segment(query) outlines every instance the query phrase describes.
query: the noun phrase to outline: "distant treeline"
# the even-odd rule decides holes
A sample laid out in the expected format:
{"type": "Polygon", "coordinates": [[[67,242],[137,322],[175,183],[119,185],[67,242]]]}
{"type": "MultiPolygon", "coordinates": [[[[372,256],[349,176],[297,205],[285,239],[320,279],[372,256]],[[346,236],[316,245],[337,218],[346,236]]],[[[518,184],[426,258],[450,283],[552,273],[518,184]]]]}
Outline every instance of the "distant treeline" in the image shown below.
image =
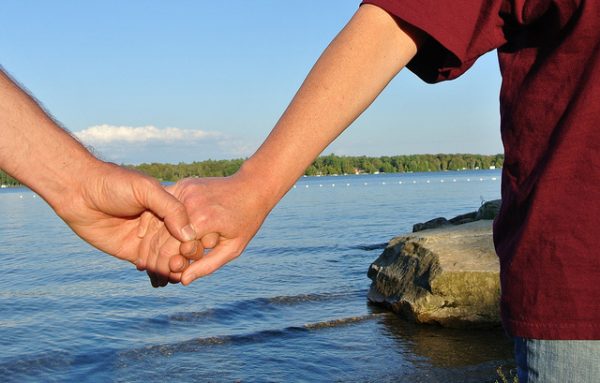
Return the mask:
{"type": "Polygon", "coordinates": [[[228,176],[234,174],[240,167],[245,159],[234,159],[232,160],[208,160],[200,162],[193,162],[189,164],[183,163],[176,164],[154,163],[149,164],[145,163],[136,166],[130,165],[126,166],[137,170],[162,181],[176,181],[183,178],[195,176],[202,177],[209,177],[228,176]]]}
{"type": "MultiPolygon", "coordinates": [[[[358,156],[339,156],[332,154],[318,158],[305,170],[305,175],[311,176],[318,175],[331,175],[373,173],[395,173],[436,171],[486,169],[493,167],[502,168],[504,156],[500,154],[494,155],[458,154],[412,155],[374,157],[358,156]]],[[[162,181],[173,181],[192,176],[227,176],[235,173],[243,163],[243,159],[213,161],[211,160],[186,164],[182,163],[176,164],[163,164],[159,163],[145,164],[130,167],[143,172],[162,181]]]]}
{"type": "MultiPolygon", "coordinates": [[[[394,173],[463,170],[502,168],[504,158],[503,154],[493,155],[461,154],[411,155],[374,157],[358,156],[339,156],[332,154],[318,158],[305,170],[305,175],[331,175],[373,173],[394,173]]],[[[240,167],[245,159],[235,159],[231,160],[209,160],[200,162],[172,164],[156,163],[135,165],[127,165],[127,167],[138,170],[162,181],[176,181],[183,178],[194,176],[203,177],[226,176],[234,174],[240,167]]],[[[14,186],[20,183],[0,170],[0,184],[14,186]]]]}
{"type": "Polygon", "coordinates": [[[351,156],[337,156],[333,154],[320,157],[306,170],[305,175],[359,174],[364,173],[395,173],[418,172],[477,169],[502,168],[504,156],[500,154],[496,155],[452,154],[385,156],[381,157],[351,156]]]}
{"type": "Polygon", "coordinates": [[[11,177],[7,174],[1,170],[0,171],[0,185],[14,186],[18,186],[21,184],[17,180],[11,177]]]}

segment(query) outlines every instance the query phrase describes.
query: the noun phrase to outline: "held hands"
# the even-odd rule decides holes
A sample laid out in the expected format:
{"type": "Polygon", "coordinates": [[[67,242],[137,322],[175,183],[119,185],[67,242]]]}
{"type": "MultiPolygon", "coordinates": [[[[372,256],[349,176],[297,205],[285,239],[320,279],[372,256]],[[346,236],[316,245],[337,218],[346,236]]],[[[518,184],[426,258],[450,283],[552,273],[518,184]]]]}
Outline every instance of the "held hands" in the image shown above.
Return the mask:
{"type": "Polygon", "coordinates": [[[113,164],[97,161],[82,181],[71,188],[69,192],[53,205],[57,213],[77,235],[97,248],[118,258],[137,264],[143,241],[143,231],[140,231],[143,213],[149,211],[164,220],[164,225],[174,237],[183,242],[182,251],[189,251],[196,237],[183,204],[166,191],[156,180],[131,170],[125,169],[113,164]]]}
{"type": "Polygon", "coordinates": [[[208,275],[240,255],[257,232],[272,207],[259,194],[256,187],[251,186],[251,180],[238,173],[226,178],[184,179],[167,188],[187,209],[190,219],[198,234],[199,241],[194,244],[186,243],[180,245],[179,241],[169,235],[170,229],[155,217],[144,217],[144,228],[146,232],[140,248],[142,255],[138,264],[138,269],[147,271],[154,287],[163,286],[170,282],[182,282],[185,286],[198,278],[208,275]],[[185,257],[179,254],[193,254],[185,257]]]}

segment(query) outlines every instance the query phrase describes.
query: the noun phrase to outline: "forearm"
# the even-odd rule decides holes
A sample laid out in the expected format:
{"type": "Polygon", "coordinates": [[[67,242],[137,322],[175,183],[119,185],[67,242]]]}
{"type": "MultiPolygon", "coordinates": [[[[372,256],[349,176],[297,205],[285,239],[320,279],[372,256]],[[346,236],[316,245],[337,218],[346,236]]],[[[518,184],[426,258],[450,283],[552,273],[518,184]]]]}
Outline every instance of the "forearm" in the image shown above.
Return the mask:
{"type": "Polygon", "coordinates": [[[317,62],[294,98],[267,139],[259,149],[244,165],[240,173],[259,181],[271,206],[277,202],[318,155],[368,107],[389,82],[415,55],[420,38],[419,33],[405,26],[399,26],[393,18],[384,11],[374,6],[366,5],[361,7],[354,17],[332,42],[317,62]]]}
{"type": "Polygon", "coordinates": [[[88,170],[99,163],[81,144],[62,129],[46,114],[40,106],[4,73],[0,70],[0,168],[31,188],[47,200],[54,208],[70,189],[76,187],[77,180],[90,175],[88,170]]]}

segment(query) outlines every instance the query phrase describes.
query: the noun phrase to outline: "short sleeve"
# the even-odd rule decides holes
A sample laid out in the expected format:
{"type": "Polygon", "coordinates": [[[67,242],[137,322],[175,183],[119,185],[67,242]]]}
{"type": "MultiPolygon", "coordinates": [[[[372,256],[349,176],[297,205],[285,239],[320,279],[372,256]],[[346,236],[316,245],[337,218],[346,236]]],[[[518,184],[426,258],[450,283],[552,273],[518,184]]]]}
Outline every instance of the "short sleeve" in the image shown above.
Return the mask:
{"type": "Polygon", "coordinates": [[[370,4],[380,7],[392,15],[426,33],[431,37],[420,48],[414,59],[408,64],[408,68],[426,82],[431,83],[457,78],[471,67],[476,60],[482,55],[501,46],[506,42],[503,30],[504,22],[502,16],[504,0],[370,0],[366,0],[361,4],[370,4]]]}

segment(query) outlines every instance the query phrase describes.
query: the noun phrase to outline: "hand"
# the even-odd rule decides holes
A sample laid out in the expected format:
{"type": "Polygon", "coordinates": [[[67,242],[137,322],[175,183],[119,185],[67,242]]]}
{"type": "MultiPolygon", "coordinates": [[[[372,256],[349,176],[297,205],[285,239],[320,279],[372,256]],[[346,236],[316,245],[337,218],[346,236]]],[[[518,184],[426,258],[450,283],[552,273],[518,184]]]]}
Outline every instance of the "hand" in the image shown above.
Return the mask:
{"type": "Polygon", "coordinates": [[[193,250],[195,234],[182,204],[162,188],[156,180],[126,169],[98,160],[90,154],[88,150],[63,129],[25,92],[0,68],[0,153],[0,168],[21,181],[45,199],[59,216],[83,239],[101,250],[122,259],[137,263],[144,233],[141,216],[147,209],[164,220],[167,228],[171,234],[181,241],[192,241],[182,252],[193,250]]]}
{"type": "Polygon", "coordinates": [[[148,268],[151,272],[168,266],[181,274],[182,283],[187,284],[199,277],[209,274],[240,254],[255,234],[270,210],[318,155],[367,108],[395,75],[416,55],[418,47],[426,41],[427,35],[407,24],[401,22],[380,8],[369,4],[359,8],[353,18],[331,43],[319,59],[271,133],[255,154],[247,160],[236,175],[223,179],[185,180],[175,185],[172,193],[184,203],[194,225],[200,230],[201,245],[196,250],[196,260],[188,267],[181,257],[175,255],[176,241],[166,239],[158,249],[159,239],[154,240],[154,247],[148,246],[150,252],[148,268]],[[202,247],[214,248],[205,255],[202,247]],[[365,76],[366,71],[373,75],[365,76]]]}
{"type": "Polygon", "coordinates": [[[161,224],[155,218],[149,226],[147,234],[142,247],[149,254],[141,258],[148,262],[137,266],[148,269],[153,284],[164,285],[168,281],[164,278],[157,278],[153,273],[164,275],[171,271],[169,278],[171,282],[179,280],[186,286],[199,277],[206,276],[240,255],[259,229],[272,207],[260,196],[259,189],[239,173],[227,178],[184,179],[167,189],[181,201],[188,211],[192,223],[197,230],[200,241],[195,249],[190,249],[186,243],[180,247],[188,254],[193,253],[191,265],[187,260],[179,255],[179,243],[168,236],[164,227],[156,229],[161,224]]]}
{"type": "Polygon", "coordinates": [[[168,233],[181,241],[187,241],[185,250],[193,249],[196,236],[183,204],[166,191],[156,180],[131,170],[125,169],[113,164],[96,161],[86,174],[85,181],[75,185],[59,202],[52,204],[57,213],[77,235],[100,250],[119,258],[137,264],[146,227],[140,224],[144,212],[149,211],[164,220],[168,233]]]}

